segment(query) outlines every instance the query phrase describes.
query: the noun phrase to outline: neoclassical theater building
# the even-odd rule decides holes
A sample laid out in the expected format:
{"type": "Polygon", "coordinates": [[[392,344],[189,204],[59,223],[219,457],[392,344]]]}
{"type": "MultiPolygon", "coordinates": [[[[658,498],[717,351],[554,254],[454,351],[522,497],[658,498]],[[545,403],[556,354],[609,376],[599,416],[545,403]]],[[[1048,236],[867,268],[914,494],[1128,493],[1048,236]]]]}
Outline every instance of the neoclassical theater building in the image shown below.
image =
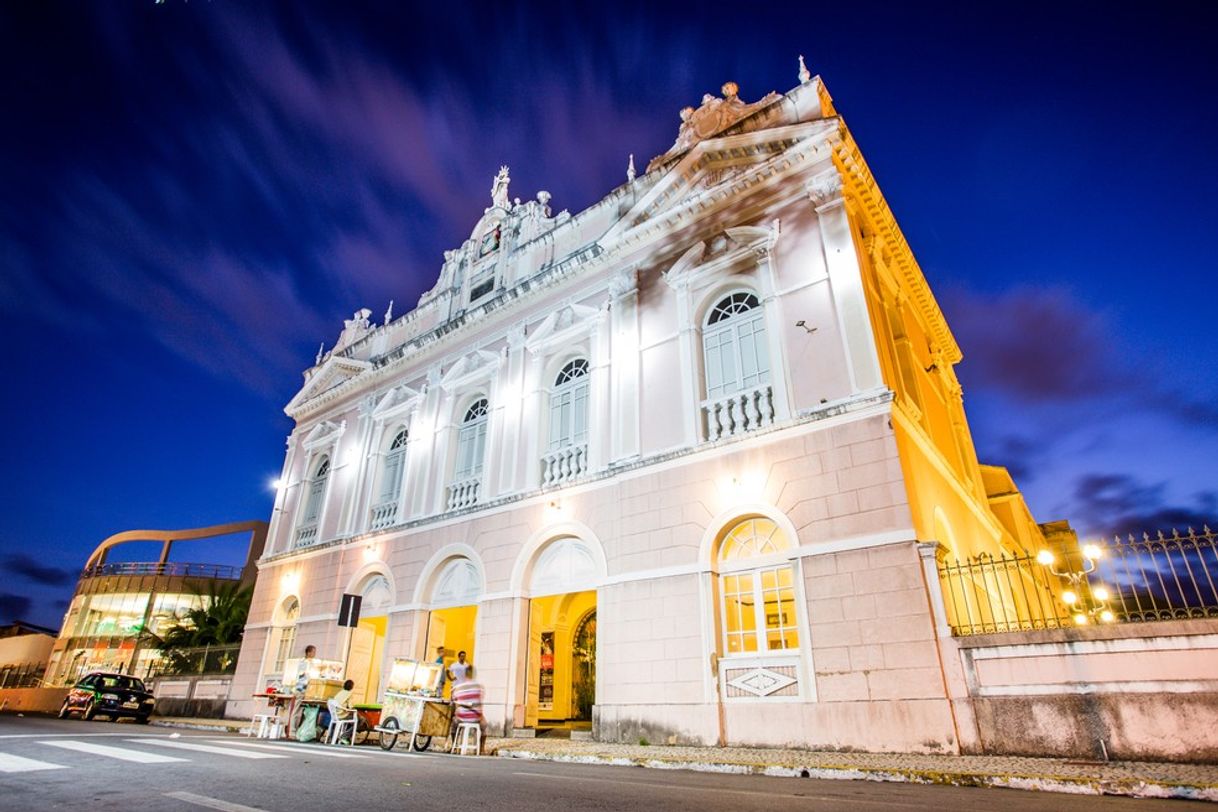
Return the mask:
{"type": "Polygon", "coordinates": [[[590,723],[595,738],[660,743],[754,744],[950,752],[959,750],[962,711],[951,702],[930,605],[935,549],[954,557],[1036,549],[1042,536],[1006,470],[977,462],[954,369],[962,354],[879,188],[822,82],[802,68],[796,88],[746,103],[733,83],[684,111],[674,146],[595,204],[577,214],[552,212],[547,191],[526,202],[509,198],[507,168],[493,181],[492,200],[463,245],[446,253],[437,283],[410,313],[375,324],[361,309],[311,369],[286,411],[294,420],[229,712],[249,714],[255,693],[310,642],[323,658],[345,660],[359,698],[376,701],[393,658],[468,655],[487,691],[486,714],[492,733],[590,723]],[[336,624],[343,593],[363,596],[358,628],[336,624]]]}

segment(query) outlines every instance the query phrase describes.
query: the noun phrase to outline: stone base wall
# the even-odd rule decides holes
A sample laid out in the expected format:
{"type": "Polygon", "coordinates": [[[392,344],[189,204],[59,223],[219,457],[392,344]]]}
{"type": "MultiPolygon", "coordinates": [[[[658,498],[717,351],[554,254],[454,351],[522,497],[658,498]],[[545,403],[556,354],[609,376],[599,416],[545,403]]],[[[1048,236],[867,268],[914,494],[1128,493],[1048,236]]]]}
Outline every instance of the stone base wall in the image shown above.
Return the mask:
{"type": "Polygon", "coordinates": [[[0,689],[0,708],[5,712],[41,713],[57,713],[67,695],[68,687],[60,688],[14,688],[0,689]]]}
{"type": "Polygon", "coordinates": [[[957,700],[958,708],[974,717],[977,742],[967,750],[984,753],[1128,760],[1156,760],[1218,763],[1218,619],[1196,619],[990,635],[943,640],[944,649],[957,656],[968,695],[957,700]]]}

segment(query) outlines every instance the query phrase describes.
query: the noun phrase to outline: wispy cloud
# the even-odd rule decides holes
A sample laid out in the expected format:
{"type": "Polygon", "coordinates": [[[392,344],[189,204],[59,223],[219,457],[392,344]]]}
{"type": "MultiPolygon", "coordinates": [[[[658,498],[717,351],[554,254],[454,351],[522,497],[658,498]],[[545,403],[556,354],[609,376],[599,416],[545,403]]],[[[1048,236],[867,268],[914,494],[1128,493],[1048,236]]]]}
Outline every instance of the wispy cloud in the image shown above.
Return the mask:
{"type": "Polygon", "coordinates": [[[28,580],[38,584],[50,586],[62,586],[72,583],[76,578],[77,573],[75,571],[49,566],[27,555],[21,554],[17,554],[6,557],[0,567],[7,574],[28,580]]]}

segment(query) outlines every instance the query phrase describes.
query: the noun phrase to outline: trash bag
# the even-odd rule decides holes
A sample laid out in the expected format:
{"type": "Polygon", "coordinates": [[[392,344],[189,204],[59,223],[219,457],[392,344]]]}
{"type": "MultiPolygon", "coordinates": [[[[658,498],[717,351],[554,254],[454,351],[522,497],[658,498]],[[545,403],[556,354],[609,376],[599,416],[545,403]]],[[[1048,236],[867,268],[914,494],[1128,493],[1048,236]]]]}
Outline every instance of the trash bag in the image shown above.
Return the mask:
{"type": "Polygon", "coordinates": [[[319,737],[320,733],[318,725],[318,718],[319,708],[315,706],[305,706],[302,713],[302,719],[296,730],[296,739],[300,742],[309,742],[316,741],[319,737]]]}

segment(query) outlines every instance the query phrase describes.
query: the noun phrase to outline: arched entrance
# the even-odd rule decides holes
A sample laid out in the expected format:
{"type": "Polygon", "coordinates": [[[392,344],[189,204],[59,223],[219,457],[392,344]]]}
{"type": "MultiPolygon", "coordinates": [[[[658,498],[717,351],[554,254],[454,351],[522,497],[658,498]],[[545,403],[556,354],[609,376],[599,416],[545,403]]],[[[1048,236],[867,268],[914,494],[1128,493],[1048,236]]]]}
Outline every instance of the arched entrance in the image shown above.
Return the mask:
{"type": "Polygon", "coordinates": [[[381,669],[388,623],[388,613],[393,601],[393,590],[385,574],[373,573],[365,577],[356,588],[356,593],[362,596],[361,615],[358,627],[352,628],[346,664],[346,677],[354,681],[353,701],[358,703],[379,701],[381,669]]]}
{"type": "Polygon", "coordinates": [[[596,584],[601,571],[595,553],[584,540],[572,536],[552,540],[542,548],[530,573],[528,584],[530,600],[527,685],[525,708],[525,725],[533,727],[589,727],[595,696],[595,643],[596,584]]]}
{"type": "MultiPolygon", "coordinates": [[[[431,609],[429,613],[424,659],[430,662],[442,657],[446,666],[454,662],[461,651],[466,651],[466,662],[474,663],[477,614],[477,605],[481,597],[482,581],[478,568],[469,558],[454,557],[443,564],[438,573],[430,597],[431,609]]],[[[445,695],[451,691],[451,685],[445,680],[445,695]]]]}

